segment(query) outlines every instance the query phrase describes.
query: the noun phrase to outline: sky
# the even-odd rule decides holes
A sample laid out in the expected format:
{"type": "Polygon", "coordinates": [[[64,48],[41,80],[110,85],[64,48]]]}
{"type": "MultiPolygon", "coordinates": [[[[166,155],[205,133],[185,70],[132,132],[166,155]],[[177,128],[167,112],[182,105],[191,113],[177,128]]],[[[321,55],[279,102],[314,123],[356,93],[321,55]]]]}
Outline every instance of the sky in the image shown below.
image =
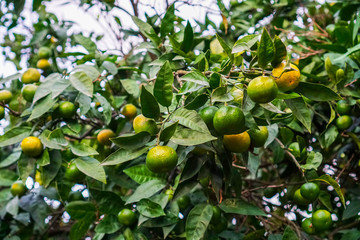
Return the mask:
{"type": "MultiPolygon", "coordinates": [[[[86,11],[85,8],[78,7],[79,0],[54,0],[45,3],[47,11],[55,14],[61,20],[65,20],[72,21],[76,23],[68,33],[81,33],[86,36],[88,36],[90,32],[94,32],[98,35],[106,35],[98,44],[100,50],[112,49],[118,47],[119,42],[115,38],[114,32],[119,30],[115,28],[111,29],[108,25],[108,21],[114,26],[116,26],[115,21],[110,16],[113,15],[119,17],[124,28],[137,28],[129,15],[118,9],[113,8],[110,15],[106,18],[99,17],[99,7],[93,7],[86,11]]],[[[206,8],[210,10],[209,18],[216,23],[219,24],[222,20],[220,13],[215,0],[209,0],[205,1],[201,0],[192,0],[193,6],[186,5],[179,2],[177,2],[175,6],[177,10],[176,14],[186,20],[189,20],[194,27],[196,25],[195,20],[203,22],[205,18],[206,8]],[[199,5],[206,6],[201,8],[199,5]]],[[[165,0],[139,0],[147,5],[141,5],[139,16],[141,19],[145,19],[144,13],[147,12],[149,16],[155,13],[151,6],[155,6],[156,11],[160,14],[163,14],[163,9],[165,9],[165,0]]],[[[0,76],[5,77],[16,73],[17,71],[14,65],[10,62],[5,62],[4,58],[0,53],[0,76]]],[[[34,15],[31,11],[32,5],[32,0],[26,0],[25,8],[22,14],[25,18],[25,22],[29,27],[33,21],[35,21],[34,15]]],[[[132,13],[133,13],[131,5],[129,0],[115,0],[118,5],[132,13]]],[[[15,28],[13,31],[20,33],[24,31],[22,28],[15,28]]],[[[223,0],[224,4],[228,7],[230,0],[223,0]]],[[[22,61],[21,66],[25,68],[27,63],[22,61]]],[[[1,40],[1,34],[5,33],[0,31],[0,42],[1,40]]],[[[93,0],[93,2],[98,2],[98,0],[93,0]]],[[[133,41],[135,39],[129,39],[129,41],[133,41]]]]}

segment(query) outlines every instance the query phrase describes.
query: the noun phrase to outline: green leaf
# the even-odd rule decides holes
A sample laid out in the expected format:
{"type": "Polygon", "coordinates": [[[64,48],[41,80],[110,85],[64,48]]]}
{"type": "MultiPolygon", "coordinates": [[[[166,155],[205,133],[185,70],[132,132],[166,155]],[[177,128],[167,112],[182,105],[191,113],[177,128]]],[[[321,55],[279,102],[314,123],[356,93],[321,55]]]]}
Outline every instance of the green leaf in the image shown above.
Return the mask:
{"type": "Polygon", "coordinates": [[[326,183],[330,185],[334,188],[338,195],[341,201],[344,206],[345,207],[346,207],[345,203],[345,199],[343,194],[337,181],[333,179],[330,175],[325,174],[315,179],[310,180],[313,181],[321,181],[326,183]]]}
{"type": "Polygon", "coordinates": [[[103,67],[112,75],[116,75],[118,73],[118,69],[116,64],[112,62],[108,61],[104,61],[102,65],[102,67],[103,67]]]}
{"type": "Polygon", "coordinates": [[[7,169],[3,169],[1,170],[0,171],[0,186],[6,186],[4,187],[11,186],[18,178],[18,174],[17,176],[16,172],[7,169]]]}
{"type": "Polygon", "coordinates": [[[82,65],[77,65],[71,72],[71,73],[80,72],[84,72],[94,81],[101,75],[97,68],[94,66],[86,64],[80,64],[82,65]]]}
{"type": "Polygon", "coordinates": [[[136,81],[137,80],[125,79],[120,81],[126,92],[133,96],[134,98],[138,98],[140,94],[139,85],[136,81]]]}
{"type": "Polygon", "coordinates": [[[15,163],[20,157],[22,152],[20,151],[15,151],[13,152],[7,157],[2,161],[0,163],[0,168],[8,167],[9,166],[15,163]]]}
{"type": "MultiPolygon", "coordinates": [[[[192,94],[190,94],[186,99],[184,107],[187,109],[192,110],[198,109],[199,108],[203,106],[208,100],[209,96],[206,94],[201,94],[197,95],[194,99],[192,96],[192,94]]],[[[198,94],[194,92],[193,94],[195,95],[198,94]]]]}
{"type": "Polygon", "coordinates": [[[110,124],[112,116],[112,109],[110,104],[107,100],[107,99],[103,97],[103,96],[98,93],[95,95],[95,99],[99,102],[100,102],[101,106],[103,109],[102,115],[104,116],[105,124],[110,124]]]}
{"type": "Polygon", "coordinates": [[[213,103],[218,102],[228,102],[233,100],[234,99],[230,92],[227,92],[227,87],[217,87],[213,92],[211,96],[211,100],[213,103]]]}
{"type": "Polygon", "coordinates": [[[5,208],[8,213],[14,216],[16,216],[18,214],[19,208],[19,199],[17,195],[16,197],[15,197],[6,204],[5,208]]]}
{"type": "Polygon", "coordinates": [[[41,157],[37,160],[37,164],[40,166],[45,166],[49,164],[50,164],[50,159],[48,149],[45,149],[42,154],[41,157]]]}
{"type": "Polygon", "coordinates": [[[86,233],[87,233],[90,226],[93,222],[95,219],[95,215],[92,215],[86,218],[83,218],[75,223],[72,227],[70,231],[70,239],[73,240],[79,240],[83,238],[86,233]]]}
{"type": "Polygon", "coordinates": [[[22,154],[18,162],[18,168],[20,177],[23,182],[24,184],[30,174],[34,169],[36,164],[36,158],[29,157],[24,154],[22,154]]]}
{"type": "Polygon", "coordinates": [[[282,237],[282,240],[297,240],[299,239],[297,235],[292,229],[291,227],[287,226],[285,229],[284,233],[282,237]]]}
{"type": "Polygon", "coordinates": [[[93,84],[93,80],[84,72],[83,71],[79,71],[77,72],[71,73],[69,79],[70,82],[75,89],[87,96],[92,97],[93,95],[94,88],[93,84]]]}
{"type": "Polygon", "coordinates": [[[80,34],[79,35],[75,35],[73,36],[76,42],[83,46],[89,53],[95,53],[96,49],[97,51],[97,47],[96,44],[89,38],[91,37],[86,37],[80,34]]]}
{"type": "Polygon", "coordinates": [[[272,66],[275,67],[279,65],[287,56],[287,52],[286,47],[279,37],[276,35],[274,38],[274,44],[275,50],[274,57],[271,63],[272,66]]]}
{"type": "Polygon", "coordinates": [[[338,130],[336,126],[331,126],[323,133],[322,133],[319,140],[320,140],[320,143],[323,148],[328,148],[330,147],[332,143],[334,143],[339,134],[338,130]]]}
{"type": "Polygon", "coordinates": [[[245,51],[250,51],[252,46],[258,41],[258,35],[247,35],[236,41],[232,49],[232,53],[241,53],[245,51]]]}
{"type": "Polygon", "coordinates": [[[65,208],[66,212],[70,215],[72,219],[80,220],[81,219],[86,218],[90,216],[95,215],[96,209],[95,205],[94,204],[90,202],[80,201],[73,201],[66,205],[65,208]]]}
{"type": "Polygon", "coordinates": [[[306,164],[300,166],[303,168],[307,170],[309,170],[313,169],[317,171],[318,167],[321,165],[323,158],[322,154],[319,152],[317,152],[311,151],[308,155],[306,162],[306,164]]]}
{"type": "Polygon", "coordinates": [[[85,114],[90,110],[91,106],[91,98],[79,92],[79,93],[76,100],[79,104],[80,108],[80,115],[84,115],[85,114]]]}
{"type": "Polygon", "coordinates": [[[358,240],[360,237],[360,231],[356,229],[352,229],[350,230],[344,230],[346,231],[342,236],[340,240],[358,240]]]}
{"type": "Polygon", "coordinates": [[[162,105],[166,107],[168,107],[171,105],[172,101],[173,94],[172,89],[172,85],[174,81],[174,77],[172,71],[169,61],[166,61],[159,71],[155,82],[154,89],[154,95],[158,102],[162,105]]]}
{"type": "Polygon", "coordinates": [[[92,197],[93,197],[97,204],[98,209],[100,213],[111,214],[116,214],[121,210],[122,210],[124,206],[124,202],[122,200],[119,195],[114,192],[108,191],[101,191],[93,189],[90,189],[90,193],[92,197]]]}
{"type": "Polygon", "coordinates": [[[235,214],[246,215],[263,216],[267,216],[266,213],[256,206],[246,202],[240,199],[226,199],[218,206],[226,213],[230,213],[235,214]]]}
{"type": "MultiPolygon", "coordinates": [[[[318,198],[321,203],[330,211],[332,212],[333,211],[332,204],[331,195],[326,191],[320,191],[319,198],[318,198]]],[[[348,208],[344,209],[347,210],[347,209],[348,208]]]]}
{"type": "Polygon", "coordinates": [[[175,9],[174,3],[171,5],[170,5],[165,14],[164,17],[161,22],[160,33],[163,38],[168,34],[173,32],[174,28],[174,22],[176,18],[175,13],[174,15],[175,9]]]}
{"type": "Polygon", "coordinates": [[[160,132],[160,141],[164,141],[163,142],[169,141],[174,134],[176,130],[178,125],[178,121],[165,125],[164,129],[160,132]]]}
{"type": "Polygon", "coordinates": [[[113,233],[119,230],[121,226],[116,216],[114,215],[106,215],[95,228],[95,232],[100,233],[112,234],[113,233]]]}
{"type": "Polygon", "coordinates": [[[109,165],[115,165],[129,161],[139,157],[148,151],[149,147],[143,147],[139,149],[119,149],[108,156],[108,157],[100,164],[104,166],[109,165]]]}
{"type": "Polygon", "coordinates": [[[193,45],[194,35],[193,30],[189,21],[188,21],[184,31],[184,36],[183,41],[181,45],[181,50],[182,50],[186,53],[190,51],[191,50],[193,45]]]}
{"type": "Polygon", "coordinates": [[[212,206],[208,204],[199,204],[192,208],[187,218],[186,223],[185,229],[186,233],[186,239],[190,240],[194,240],[203,239],[205,233],[212,217],[213,213],[212,206]]]}
{"type": "Polygon", "coordinates": [[[100,164],[100,162],[93,158],[89,157],[81,157],[83,158],[78,158],[74,160],[75,163],[78,169],[85,174],[93,178],[106,184],[106,175],[104,169],[100,164]]]}
{"type": "Polygon", "coordinates": [[[68,80],[64,78],[62,78],[61,74],[57,73],[52,73],[44,79],[40,85],[38,87],[36,91],[33,99],[33,103],[35,103],[40,99],[46,96],[51,93],[51,98],[55,98],[60,94],[68,87],[70,86],[70,84],[68,80]]]}
{"type": "Polygon", "coordinates": [[[165,216],[165,214],[162,208],[159,204],[155,203],[152,201],[148,199],[142,199],[137,203],[136,208],[140,214],[146,217],[151,218],[157,218],[155,217],[165,216]]]}
{"type": "Polygon", "coordinates": [[[352,200],[348,206],[347,204],[347,208],[346,208],[343,213],[342,220],[344,220],[357,216],[360,211],[360,200],[352,200]]]}
{"type": "Polygon", "coordinates": [[[284,112],[279,109],[274,105],[270,102],[271,103],[259,104],[259,105],[265,109],[269,111],[274,113],[285,114],[285,112],[284,112]]]}
{"type": "Polygon", "coordinates": [[[170,119],[174,121],[178,121],[180,125],[181,125],[200,132],[209,133],[209,131],[205,123],[198,113],[196,111],[192,110],[188,110],[184,108],[179,108],[171,115],[170,119]]]}
{"type": "Polygon", "coordinates": [[[256,154],[249,152],[248,161],[248,168],[252,176],[256,177],[256,174],[261,162],[260,156],[257,154],[259,154],[257,149],[257,152],[253,152],[256,154]]]}
{"type": "Polygon", "coordinates": [[[146,117],[149,118],[158,119],[160,116],[160,109],[155,97],[149,92],[148,92],[144,86],[142,86],[140,98],[142,114],[146,117]]]}
{"type": "Polygon", "coordinates": [[[216,140],[217,138],[208,133],[201,131],[194,130],[186,128],[178,127],[170,140],[178,145],[189,146],[201,144],[211,141],[216,140]]]}
{"type": "Polygon", "coordinates": [[[269,146],[275,139],[277,136],[279,131],[278,126],[278,124],[274,123],[276,124],[273,124],[269,126],[267,126],[269,135],[267,140],[266,141],[264,146],[265,148],[269,146]]]}
{"type": "Polygon", "coordinates": [[[41,179],[42,181],[44,186],[47,187],[48,187],[52,180],[54,180],[57,175],[62,163],[62,157],[60,151],[55,150],[51,150],[49,154],[50,160],[50,164],[43,167],[42,166],[41,179]]]}
{"type": "Polygon", "coordinates": [[[0,136],[0,147],[3,147],[17,143],[21,141],[30,135],[31,129],[30,127],[15,127],[6,132],[5,133],[4,135],[0,136]]]}
{"type": "Polygon", "coordinates": [[[160,180],[154,179],[156,180],[151,180],[144,183],[139,186],[131,196],[127,199],[126,204],[137,202],[142,199],[151,197],[161,190],[166,186],[166,181],[162,180],[160,180]]]}
{"type": "Polygon", "coordinates": [[[49,148],[61,150],[65,147],[63,146],[67,146],[68,142],[66,141],[62,132],[61,129],[58,128],[53,131],[52,132],[46,129],[45,129],[39,137],[41,141],[44,146],[49,148]]]}
{"type": "Polygon", "coordinates": [[[232,49],[228,46],[224,40],[216,33],[216,37],[219,42],[221,46],[224,50],[228,57],[233,61],[232,49]]]}
{"type": "Polygon", "coordinates": [[[312,119],[310,110],[307,107],[303,99],[301,98],[296,98],[292,99],[285,99],[285,101],[287,105],[292,111],[292,112],[297,119],[304,125],[307,130],[311,133],[311,125],[312,119]]]}
{"type": "Polygon", "coordinates": [[[0,78],[0,84],[4,84],[4,83],[8,82],[21,78],[22,74],[20,73],[16,73],[14,74],[13,74],[3,78],[0,78]]]}
{"type": "Polygon", "coordinates": [[[204,75],[200,72],[196,71],[192,71],[192,72],[186,74],[180,78],[180,80],[189,82],[193,82],[200,85],[204,86],[209,87],[209,83],[208,80],[205,75],[204,75]]]}
{"type": "Polygon", "coordinates": [[[297,89],[301,94],[310,99],[316,101],[325,101],[340,100],[343,98],[342,97],[329,88],[323,85],[319,84],[312,83],[306,82],[300,82],[297,88],[297,89]]]}
{"type": "Polygon", "coordinates": [[[126,174],[137,183],[142,184],[149,181],[154,180],[166,180],[166,174],[159,174],[151,172],[146,166],[147,165],[136,165],[138,166],[133,166],[122,171],[126,174]]]}
{"type": "Polygon", "coordinates": [[[88,145],[81,143],[82,142],[78,143],[69,142],[69,145],[72,152],[74,154],[77,156],[85,156],[98,155],[99,153],[93,148],[88,145]]]}
{"type": "Polygon", "coordinates": [[[28,120],[27,120],[28,122],[32,120],[40,117],[49,111],[56,103],[56,99],[52,99],[51,95],[49,93],[49,95],[42,99],[43,100],[38,101],[31,113],[31,114],[28,120]]]}
{"type": "Polygon", "coordinates": [[[139,132],[141,133],[131,134],[124,134],[121,136],[115,138],[109,139],[116,145],[126,149],[136,149],[142,147],[147,143],[148,143],[151,138],[151,135],[147,132],[139,132]]]}
{"type": "Polygon", "coordinates": [[[263,28],[263,32],[261,36],[260,43],[258,49],[258,55],[257,53],[258,60],[258,64],[260,68],[265,69],[269,63],[273,60],[275,52],[275,48],[274,43],[271,38],[266,28],[263,28]]]}
{"type": "Polygon", "coordinates": [[[133,16],[132,19],[137,26],[139,27],[140,31],[144,36],[148,38],[157,46],[161,43],[161,39],[160,38],[156,33],[152,26],[149,24],[145,22],[144,22],[137,17],[135,16],[133,16]]]}

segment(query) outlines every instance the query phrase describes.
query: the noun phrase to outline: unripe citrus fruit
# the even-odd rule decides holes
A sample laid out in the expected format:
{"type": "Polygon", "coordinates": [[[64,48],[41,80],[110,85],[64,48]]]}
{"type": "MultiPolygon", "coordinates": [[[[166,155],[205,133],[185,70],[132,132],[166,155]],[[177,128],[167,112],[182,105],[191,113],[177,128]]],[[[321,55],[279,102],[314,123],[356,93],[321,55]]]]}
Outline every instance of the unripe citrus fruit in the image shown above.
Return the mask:
{"type": "Polygon", "coordinates": [[[136,133],[143,132],[147,132],[151,134],[152,135],[156,135],[157,131],[158,133],[158,128],[155,121],[153,119],[147,118],[141,114],[141,115],[136,116],[134,120],[133,121],[133,126],[134,130],[136,133]]]}
{"type": "Polygon", "coordinates": [[[50,41],[52,44],[56,43],[58,40],[53,36],[51,36],[50,41]]]}
{"type": "Polygon", "coordinates": [[[312,223],[314,227],[317,231],[323,231],[329,229],[332,225],[332,220],[330,212],[329,212],[326,210],[318,210],[312,214],[312,223]]]}
{"type": "Polygon", "coordinates": [[[338,69],[335,74],[336,76],[336,82],[339,83],[345,79],[345,73],[343,69],[338,69]]]}
{"type": "Polygon", "coordinates": [[[40,47],[38,51],[38,57],[41,59],[48,59],[50,57],[51,53],[51,52],[50,48],[46,47],[40,47]]]}
{"type": "Polygon", "coordinates": [[[40,73],[37,69],[33,68],[29,68],[28,70],[24,72],[21,78],[21,81],[25,84],[33,83],[35,82],[39,82],[41,74],[40,73]]]}
{"type": "Polygon", "coordinates": [[[38,170],[36,170],[35,177],[35,181],[39,183],[39,185],[42,185],[43,183],[40,171],[38,170]]]}
{"type": "Polygon", "coordinates": [[[311,235],[315,234],[315,229],[312,223],[312,218],[306,218],[302,223],[301,225],[303,230],[308,234],[311,235]]]}
{"type": "Polygon", "coordinates": [[[344,115],[339,117],[336,119],[336,126],[341,130],[345,130],[349,128],[352,124],[353,122],[352,118],[348,115],[344,115]]]}
{"type": "Polygon", "coordinates": [[[129,226],[135,223],[136,221],[136,214],[132,211],[129,209],[122,209],[118,214],[118,221],[122,224],[126,226],[129,226]]]}
{"type": "Polygon", "coordinates": [[[308,182],[308,183],[303,184],[300,189],[300,192],[303,197],[308,200],[312,202],[316,200],[318,197],[320,193],[320,189],[318,185],[317,184],[312,182],[308,182]]]}
{"type": "Polygon", "coordinates": [[[239,89],[235,87],[233,87],[230,92],[230,93],[234,99],[233,101],[239,104],[242,104],[243,98],[243,90],[239,89]]]}
{"type": "Polygon", "coordinates": [[[64,176],[64,178],[68,180],[73,182],[77,182],[82,181],[85,177],[85,175],[79,170],[74,162],[71,162],[67,167],[64,176]]]}
{"type": "Polygon", "coordinates": [[[173,199],[174,191],[171,189],[167,189],[165,192],[166,195],[168,195],[168,201],[171,201],[173,199]]]}
{"type": "Polygon", "coordinates": [[[190,202],[190,197],[188,195],[185,195],[181,196],[181,197],[177,199],[177,203],[179,207],[180,211],[182,211],[186,209],[190,206],[191,200],[190,202]]]}
{"type": "Polygon", "coordinates": [[[36,91],[38,87],[37,86],[33,84],[28,84],[30,85],[26,85],[22,90],[22,95],[24,99],[28,102],[32,102],[33,99],[36,91]]]}
{"type": "Polygon", "coordinates": [[[1,90],[0,93],[0,102],[9,103],[11,100],[13,96],[11,92],[7,90],[1,90]]]}
{"type": "Polygon", "coordinates": [[[217,206],[212,206],[213,214],[211,220],[211,222],[209,223],[216,225],[214,224],[218,224],[220,222],[221,218],[221,211],[219,207],[217,206]]]}
{"type": "Polygon", "coordinates": [[[227,149],[232,152],[236,153],[240,153],[248,151],[251,142],[249,134],[246,132],[242,132],[244,133],[229,135],[224,135],[223,139],[223,143],[226,149],[227,149]]]}
{"type": "Polygon", "coordinates": [[[257,103],[266,103],[270,102],[275,99],[278,93],[278,89],[277,85],[272,77],[263,76],[259,76],[250,81],[249,86],[248,84],[247,92],[250,99],[257,103]]]}
{"type": "Polygon", "coordinates": [[[18,181],[14,182],[11,186],[11,187],[10,191],[13,196],[19,196],[19,197],[25,194],[27,190],[26,186],[24,185],[22,181],[18,181]]]}
{"type": "Polygon", "coordinates": [[[0,107],[0,120],[4,118],[5,116],[5,108],[1,106],[0,107]]]}
{"type": "Polygon", "coordinates": [[[112,130],[108,129],[104,129],[100,131],[97,136],[97,140],[100,144],[105,145],[111,145],[112,141],[111,143],[110,139],[111,138],[115,137],[115,133],[112,130]]]}
{"type": "Polygon", "coordinates": [[[125,116],[125,117],[129,119],[133,119],[136,115],[137,111],[136,107],[132,104],[126,104],[121,110],[121,114],[125,116]]]}
{"type": "Polygon", "coordinates": [[[41,155],[43,151],[43,145],[38,137],[31,136],[23,139],[21,143],[21,148],[24,154],[31,157],[37,157],[41,155]]]}
{"type": "Polygon", "coordinates": [[[44,70],[49,68],[51,66],[50,62],[46,59],[41,59],[39,60],[38,60],[37,64],[37,68],[44,70]]]}
{"type": "Polygon", "coordinates": [[[338,113],[338,114],[342,115],[346,115],[350,113],[351,109],[351,107],[345,100],[342,100],[338,101],[336,105],[336,109],[338,113]]]}
{"type": "Polygon", "coordinates": [[[251,144],[255,147],[260,147],[264,146],[265,143],[268,138],[268,130],[266,126],[259,126],[259,129],[251,129],[247,131],[250,136],[251,140],[251,144]]]}
{"type": "Polygon", "coordinates": [[[75,106],[72,102],[67,101],[60,103],[59,107],[58,112],[59,110],[59,115],[64,118],[68,118],[67,119],[71,118],[75,115],[76,111],[76,107],[75,106]]]}
{"type": "Polygon", "coordinates": [[[243,113],[240,108],[232,106],[222,106],[215,114],[213,120],[213,124],[216,131],[221,134],[235,134],[239,133],[243,131],[245,126],[245,117],[243,113]]]}
{"type": "Polygon", "coordinates": [[[299,85],[300,81],[300,72],[298,68],[293,64],[290,64],[291,69],[292,68],[296,70],[292,70],[284,72],[284,69],[286,65],[284,62],[272,70],[272,74],[275,78],[275,81],[279,89],[280,90],[284,92],[289,91],[294,89],[299,85]]]}
{"type": "Polygon", "coordinates": [[[168,172],[174,168],[177,164],[178,158],[176,151],[172,148],[168,146],[157,146],[151,149],[150,149],[147,155],[146,160],[146,164],[147,168],[153,172],[157,173],[161,173],[168,172]]]}
{"type": "Polygon", "coordinates": [[[214,106],[207,106],[209,107],[202,108],[199,112],[199,114],[206,124],[207,126],[210,130],[214,129],[213,121],[215,114],[218,110],[218,108],[214,106]]]}
{"type": "Polygon", "coordinates": [[[300,206],[307,205],[311,202],[310,201],[304,198],[301,194],[300,189],[297,189],[294,194],[293,199],[296,204],[300,206]]]}

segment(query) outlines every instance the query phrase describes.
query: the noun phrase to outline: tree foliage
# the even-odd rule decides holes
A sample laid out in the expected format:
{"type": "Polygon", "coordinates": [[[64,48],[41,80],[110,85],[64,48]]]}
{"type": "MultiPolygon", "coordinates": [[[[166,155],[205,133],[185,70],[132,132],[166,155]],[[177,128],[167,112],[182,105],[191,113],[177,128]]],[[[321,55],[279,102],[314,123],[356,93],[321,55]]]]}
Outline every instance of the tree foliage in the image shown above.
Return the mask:
{"type": "Polygon", "coordinates": [[[1,43],[4,58],[15,65],[18,73],[0,78],[0,91],[0,115],[4,132],[0,137],[0,237],[4,239],[125,239],[360,239],[359,140],[360,93],[359,88],[360,67],[359,4],[354,1],[321,4],[316,1],[230,1],[229,5],[218,0],[215,11],[199,5],[207,13],[204,20],[194,23],[177,16],[177,9],[184,4],[192,5],[192,1],[167,1],[163,14],[140,14],[145,1],[129,0],[133,13],[123,8],[120,1],[75,1],[80,8],[95,9],[108,18],[109,27],[121,45],[117,50],[98,48],[104,36],[88,35],[72,31],[73,22],[60,21],[55,14],[46,11],[46,1],[33,0],[31,14],[38,16],[29,27],[24,14],[26,1],[6,0],[0,3],[0,29],[6,33],[1,43]],[[306,194],[316,199],[311,202],[303,198],[299,189],[305,183],[316,183],[320,189],[306,194]],[[151,161],[159,161],[163,168],[171,153],[171,161],[177,160],[176,166],[169,171],[148,167],[151,161]],[[119,17],[113,13],[115,9],[130,16],[135,25],[133,29],[124,28],[119,17]],[[298,81],[285,92],[279,91],[281,77],[292,76],[298,81]],[[149,150],[160,145],[176,150],[176,154],[164,150],[155,160],[148,155],[149,150]],[[320,208],[332,214],[332,221],[325,217],[302,221],[320,208]],[[34,68],[40,69],[41,79],[23,73],[34,68]],[[222,16],[222,23],[212,22],[211,14],[222,16]],[[280,75],[275,76],[275,69],[284,64],[280,75]],[[22,88],[31,84],[34,91],[25,92],[22,88]],[[129,39],[136,39],[137,44],[131,44],[129,39]],[[110,28],[115,24],[116,32],[110,28]]]}

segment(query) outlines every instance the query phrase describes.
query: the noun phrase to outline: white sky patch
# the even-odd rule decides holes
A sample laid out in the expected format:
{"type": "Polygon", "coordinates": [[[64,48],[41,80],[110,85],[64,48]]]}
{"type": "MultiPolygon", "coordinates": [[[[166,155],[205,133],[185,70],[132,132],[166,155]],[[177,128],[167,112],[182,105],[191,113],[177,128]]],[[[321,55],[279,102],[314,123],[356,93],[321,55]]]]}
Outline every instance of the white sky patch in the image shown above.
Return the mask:
{"type": "MultiPolygon", "coordinates": [[[[107,14],[101,13],[100,8],[105,8],[104,4],[100,3],[96,6],[89,9],[78,6],[79,1],[62,0],[58,0],[44,3],[48,12],[54,13],[60,21],[71,21],[75,22],[74,26],[68,31],[68,35],[78,33],[88,37],[92,31],[98,36],[103,35],[105,36],[96,44],[100,50],[113,50],[120,49],[120,43],[116,38],[116,34],[121,34],[113,16],[117,16],[120,20],[124,29],[138,29],[132,20],[130,16],[120,9],[114,8],[107,14]]],[[[193,27],[197,25],[195,20],[200,22],[204,22],[207,11],[209,19],[219,25],[222,20],[219,9],[215,1],[192,0],[193,6],[180,3],[175,3],[176,15],[190,22],[193,27]]],[[[140,0],[143,4],[139,4],[139,18],[145,21],[145,12],[151,16],[157,12],[162,18],[166,7],[165,0],[140,0]],[[155,11],[151,7],[155,5],[155,11]]],[[[12,62],[6,61],[4,56],[0,53],[0,76],[8,76],[17,72],[15,66],[12,62]]],[[[25,18],[24,22],[26,26],[31,27],[33,22],[36,22],[37,14],[32,13],[32,0],[26,0],[25,8],[22,14],[25,18]]],[[[129,0],[116,0],[115,3],[133,14],[132,7],[129,0]]],[[[140,40],[136,37],[130,37],[123,43],[125,51],[130,48],[130,43],[135,44],[140,40]]],[[[29,32],[19,25],[10,31],[20,33],[29,32]]],[[[58,64],[60,68],[66,68],[70,64],[66,62],[63,63],[59,61],[58,64]]],[[[21,62],[21,67],[26,68],[26,64],[27,58],[23,58],[21,62]]],[[[6,28],[0,29],[0,36],[6,34],[6,28]]],[[[230,0],[222,0],[227,8],[230,4],[230,0]]],[[[79,48],[66,49],[67,53],[75,50],[79,50],[79,48]]],[[[214,31],[210,30],[205,34],[214,34],[214,31]]],[[[2,47],[0,51],[4,50],[2,47]]]]}

